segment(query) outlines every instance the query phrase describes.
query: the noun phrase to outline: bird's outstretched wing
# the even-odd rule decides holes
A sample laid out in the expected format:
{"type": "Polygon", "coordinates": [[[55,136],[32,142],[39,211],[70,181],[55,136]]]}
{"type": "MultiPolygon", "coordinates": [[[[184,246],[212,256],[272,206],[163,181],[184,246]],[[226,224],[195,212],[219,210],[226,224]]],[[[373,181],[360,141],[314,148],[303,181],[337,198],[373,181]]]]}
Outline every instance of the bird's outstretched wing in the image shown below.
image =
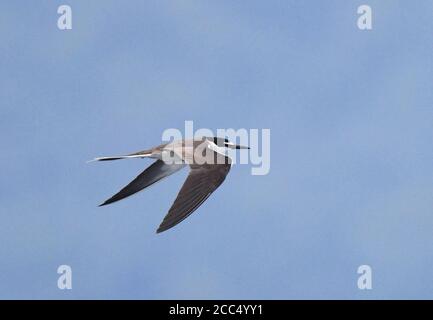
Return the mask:
{"type": "Polygon", "coordinates": [[[182,221],[195,211],[221,184],[225,179],[231,167],[231,160],[226,156],[226,163],[218,164],[205,164],[201,165],[193,164],[190,165],[191,169],[189,174],[168,213],[163,220],[157,231],[159,233],[168,230],[182,221]]]}
{"type": "Polygon", "coordinates": [[[160,160],[156,160],[152,165],[147,168],[141,173],[132,181],[126,186],[113,196],[99,206],[102,206],[118,201],[127,197],[137,192],[142,190],[163,178],[172,174],[183,168],[187,164],[167,164],[160,160]]]}

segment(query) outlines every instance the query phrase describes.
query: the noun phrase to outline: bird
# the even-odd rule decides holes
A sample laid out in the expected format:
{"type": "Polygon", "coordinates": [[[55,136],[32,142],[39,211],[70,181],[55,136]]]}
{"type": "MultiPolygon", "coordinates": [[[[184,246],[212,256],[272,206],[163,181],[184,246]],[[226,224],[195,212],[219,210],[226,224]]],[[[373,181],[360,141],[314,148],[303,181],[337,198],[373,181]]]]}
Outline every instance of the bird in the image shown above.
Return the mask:
{"type": "Polygon", "coordinates": [[[144,189],[166,177],[177,172],[188,165],[190,170],[186,179],[171,207],[156,231],[156,233],[161,233],[177,225],[189,216],[222,184],[230,170],[233,160],[225,154],[228,149],[250,149],[250,147],[240,145],[230,142],[227,138],[215,137],[202,137],[191,139],[182,139],[159,145],[153,148],[119,156],[97,157],[90,161],[107,161],[136,158],[151,158],[156,160],[121,190],[98,206],[102,207],[128,197],[144,189]]]}

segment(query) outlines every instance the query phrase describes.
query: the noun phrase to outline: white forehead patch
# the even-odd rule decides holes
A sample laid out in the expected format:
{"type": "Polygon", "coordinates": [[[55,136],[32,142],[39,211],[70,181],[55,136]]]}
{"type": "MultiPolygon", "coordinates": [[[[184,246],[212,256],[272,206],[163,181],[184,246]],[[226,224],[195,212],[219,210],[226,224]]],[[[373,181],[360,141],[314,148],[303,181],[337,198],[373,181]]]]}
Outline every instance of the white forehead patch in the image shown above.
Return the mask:
{"type": "Polygon", "coordinates": [[[217,153],[224,155],[226,155],[226,151],[225,147],[220,147],[217,145],[212,141],[208,140],[208,142],[209,142],[207,147],[217,153]]]}

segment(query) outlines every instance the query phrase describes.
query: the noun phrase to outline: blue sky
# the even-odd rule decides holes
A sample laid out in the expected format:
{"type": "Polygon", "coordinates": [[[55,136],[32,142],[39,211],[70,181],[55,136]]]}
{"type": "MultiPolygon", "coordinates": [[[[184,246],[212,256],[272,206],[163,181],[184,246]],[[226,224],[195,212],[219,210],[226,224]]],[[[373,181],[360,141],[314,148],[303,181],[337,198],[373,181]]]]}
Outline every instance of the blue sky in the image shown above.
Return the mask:
{"type": "Polygon", "coordinates": [[[72,1],[73,30],[57,30],[57,8],[63,1],[3,1],[0,5],[0,165],[3,173],[0,182],[0,298],[107,299],[247,299],[314,299],[433,298],[433,179],[433,93],[431,86],[433,75],[433,1],[342,1],[72,1]],[[269,128],[271,132],[271,172],[264,176],[252,176],[248,165],[234,166],[225,182],[193,215],[177,227],[156,236],[155,232],[186,176],[186,170],[126,200],[100,209],[96,206],[119,189],[152,161],[138,160],[86,164],[92,157],[136,151],[159,144],[165,128],[183,128],[185,120],[193,120],[195,128],[269,128]],[[373,31],[361,31],[356,27],[358,5],[369,4],[373,10],[373,31]],[[357,288],[357,268],[366,263],[373,269],[373,290],[362,291],[357,288]],[[73,290],[58,290],[56,267],[64,264],[72,266],[73,290]]]}

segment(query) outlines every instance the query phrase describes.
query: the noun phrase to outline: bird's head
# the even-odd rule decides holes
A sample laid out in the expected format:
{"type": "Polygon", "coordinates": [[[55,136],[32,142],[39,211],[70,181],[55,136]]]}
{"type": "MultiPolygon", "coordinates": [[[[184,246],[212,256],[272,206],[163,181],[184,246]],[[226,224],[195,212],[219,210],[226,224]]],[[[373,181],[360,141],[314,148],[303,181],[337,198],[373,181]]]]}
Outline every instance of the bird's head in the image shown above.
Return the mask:
{"type": "Polygon", "coordinates": [[[250,147],[246,146],[238,145],[229,141],[227,138],[214,137],[212,138],[207,138],[211,141],[216,145],[219,147],[234,149],[250,149],[250,147]]]}

